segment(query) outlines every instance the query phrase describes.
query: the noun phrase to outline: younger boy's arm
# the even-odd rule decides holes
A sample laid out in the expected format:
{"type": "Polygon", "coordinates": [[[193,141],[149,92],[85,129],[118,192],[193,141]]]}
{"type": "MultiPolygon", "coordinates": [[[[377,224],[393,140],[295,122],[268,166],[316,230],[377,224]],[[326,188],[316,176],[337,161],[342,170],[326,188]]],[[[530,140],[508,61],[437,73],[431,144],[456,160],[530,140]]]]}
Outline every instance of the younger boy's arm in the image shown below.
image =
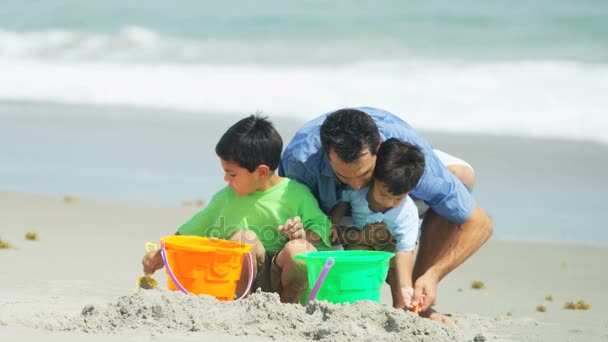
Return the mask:
{"type": "Polygon", "coordinates": [[[341,222],[347,211],[349,206],[349,202],[337,202],[339,203],[335,205],[330,214],[331,222],[333,225],[337,225],[341,222]]]}
{"type": "Polygon", "coordinates": [[[394,286],[401,291],[392,291],[395,298],[393,298],[394,307],[401,309],[409,309],[411,306],[413,291],[412,270],[413,272],[413,251],[406,252],[400,251],[396,251],[395,256],[395,260],[396,284],[391,284],[391,288],[394,286]]]}
{"type": "Polygon", "coordinates": [[[419,230],[418,226],[419,222],[418,217],[418,212],[416,206],[409,196],[407,198],[398,216],[388,222],[391,232],[394,236],[396,245],[395,246],[396,251],[395,260],[395,270],[397,281],[399,282],[398,286],[393,293],[394,304],[399,304],[400,307],[406,309],[412,309],[413,293],[414,293],[412,276],[414,252],[419,230]]]}

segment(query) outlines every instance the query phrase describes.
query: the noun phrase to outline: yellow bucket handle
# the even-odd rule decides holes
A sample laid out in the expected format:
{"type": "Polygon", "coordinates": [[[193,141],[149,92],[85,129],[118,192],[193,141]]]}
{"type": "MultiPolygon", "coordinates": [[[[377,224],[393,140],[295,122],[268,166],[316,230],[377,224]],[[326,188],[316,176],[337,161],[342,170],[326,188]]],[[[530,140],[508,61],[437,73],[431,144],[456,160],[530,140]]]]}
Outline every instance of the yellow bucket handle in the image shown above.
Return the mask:
{"type": "Polygon", "coordinates": [[[145,252],[149,253],[150,252],[157,250],[158,248],[156,244],[151,242],[147,242],[145,246],[145,252]]]}
{"type": "MultiPolygon", "coordinates": [[[[144,249],[146,253],[149,253],[158,249],[157,245],[155,243],[151,242],[147,242],[144,249]]],[[[136,293],[139,292],[140,288],[140,279],[143,277],[141,276],[136,279],[136,284],[135,291],[136,293]]]]}

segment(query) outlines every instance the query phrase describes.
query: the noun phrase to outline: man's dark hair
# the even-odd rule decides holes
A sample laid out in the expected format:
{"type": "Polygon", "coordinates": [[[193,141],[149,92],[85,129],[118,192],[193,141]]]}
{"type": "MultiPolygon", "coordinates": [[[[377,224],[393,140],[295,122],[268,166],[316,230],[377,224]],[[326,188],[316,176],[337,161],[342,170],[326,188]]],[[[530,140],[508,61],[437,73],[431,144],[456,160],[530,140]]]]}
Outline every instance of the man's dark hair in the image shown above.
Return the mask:
{"type": "Polygon", "coordinates": [[[349,164],[355,162],[361,155],[365,148],[369,148],[370,153],[375,156],[380,140],[379,131],[374,121],[368,114],[356,109],[341,109],[328,115],[324,121],[320,129],[321,142],[326,153],[333,149],[340,159],[349,164]]]}
{"type": "Polygon", "coordinates": [[[425,164],[425,158],[423,152],[416,146],[395,138],[390,138],[383,142],[380,146],[377,157],[374,173],[374,178],[386,184],[389,192],[393,195],[398,196],[408,192],[414,188],[418,183],[424,172],[425,164]]]}
{"type": "Polygon", "coordinates": [[[249,172],[253,172],[259,165],[265,164],[273,171],[278,167],[283,145],[282,138],[268,119],[257,113],[239,121],[229,128],[220,139],[215,148],[216,153],[221,159],[239,164],[241,167],[246,168],[249,172]]]}

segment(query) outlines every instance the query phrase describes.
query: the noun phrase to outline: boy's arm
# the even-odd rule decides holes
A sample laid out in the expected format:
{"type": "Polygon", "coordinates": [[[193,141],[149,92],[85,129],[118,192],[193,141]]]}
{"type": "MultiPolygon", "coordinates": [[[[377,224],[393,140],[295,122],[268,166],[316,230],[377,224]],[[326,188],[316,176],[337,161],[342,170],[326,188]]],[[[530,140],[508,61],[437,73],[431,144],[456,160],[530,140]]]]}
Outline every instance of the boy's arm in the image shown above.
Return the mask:
{"type": "MultiPolygon", "coordinates": [[[[178,229],[175,235],[197,235],[202,236],[205,227],[207,227],[213,223],[213,219],[216,215],[213,212],[213,208],[223,203],[223,199],[228,187],[226,187],[214,195],[207,206],[196,214],[181,226],[178,229]]],[[[144,275],[152,274],[157,270],[164,266],[160,250],[158,250],[147,253],[142,260],[144,275]]]]}
{"type": "MultiPolygon", "coordinates": [[[[162,259],[162,256],[159,249],[146,253],[142,260],[143,271],[145,275],[152,275],[155,271],[164,267],[164,263],[162,259]]],[[[175,235],[180,235],[180,233],[176,231],[175,235]]]]}
{"type": "Polygon", "coordinates": [[[397,217],[393,220],[389,220],[388,224],[395,239],[395,247],[396,251],[395,258],[395,270],[397,282],[396,291],[392,291],[394,303],[396,308],[411,309],[414,291],[412,278],[414,253],[419,230],[418,226],[419,222],[417,209],[413,201],[408,197],[397,217]]]}
{"type": "Polygon", "coordinates": [[[331,221],[333,225],[337,225],[340,224],[348,209],[349,203],[347,202],[342,201],[337,203],[332,210],[330,215],[331,221]]]}
{"type": "Polygon", "coordinates": [[[395,256],[395,262],[396,284],[392,285],[399,291],[392,291],[395,298],[393,298],[394,307],[401,309],[409,309],[411,306],[413,291],[412,273],[413,269],[413,251],[406,252],[400,251],[396,251],[395,256]]]}

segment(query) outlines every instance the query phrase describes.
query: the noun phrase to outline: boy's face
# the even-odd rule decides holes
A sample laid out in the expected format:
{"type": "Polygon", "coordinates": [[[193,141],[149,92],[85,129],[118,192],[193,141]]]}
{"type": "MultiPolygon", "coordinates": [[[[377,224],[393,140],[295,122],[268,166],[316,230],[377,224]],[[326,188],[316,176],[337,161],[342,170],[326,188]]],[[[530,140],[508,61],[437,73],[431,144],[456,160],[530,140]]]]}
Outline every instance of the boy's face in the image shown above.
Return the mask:
{"type": "Polygon", "coordinates": [[[222,167],[225,173],[224,179],[228,184],[236,193],[239,196],[245,196],[257,190],[260,178],[256,169],[251,174],[247,169],[242,167],[238,164],[233,162],[220,159],[222,167]]]}
{"type": "Polygon", "coordinates": [[[400,205],[403,200],[407,197],[408,193],[402,194],[397,196],[390,193],[386,184],[376,179],[373,183],[369,191],[372,200],[378,205],[382,207],[386,210],[400,205]]]}

